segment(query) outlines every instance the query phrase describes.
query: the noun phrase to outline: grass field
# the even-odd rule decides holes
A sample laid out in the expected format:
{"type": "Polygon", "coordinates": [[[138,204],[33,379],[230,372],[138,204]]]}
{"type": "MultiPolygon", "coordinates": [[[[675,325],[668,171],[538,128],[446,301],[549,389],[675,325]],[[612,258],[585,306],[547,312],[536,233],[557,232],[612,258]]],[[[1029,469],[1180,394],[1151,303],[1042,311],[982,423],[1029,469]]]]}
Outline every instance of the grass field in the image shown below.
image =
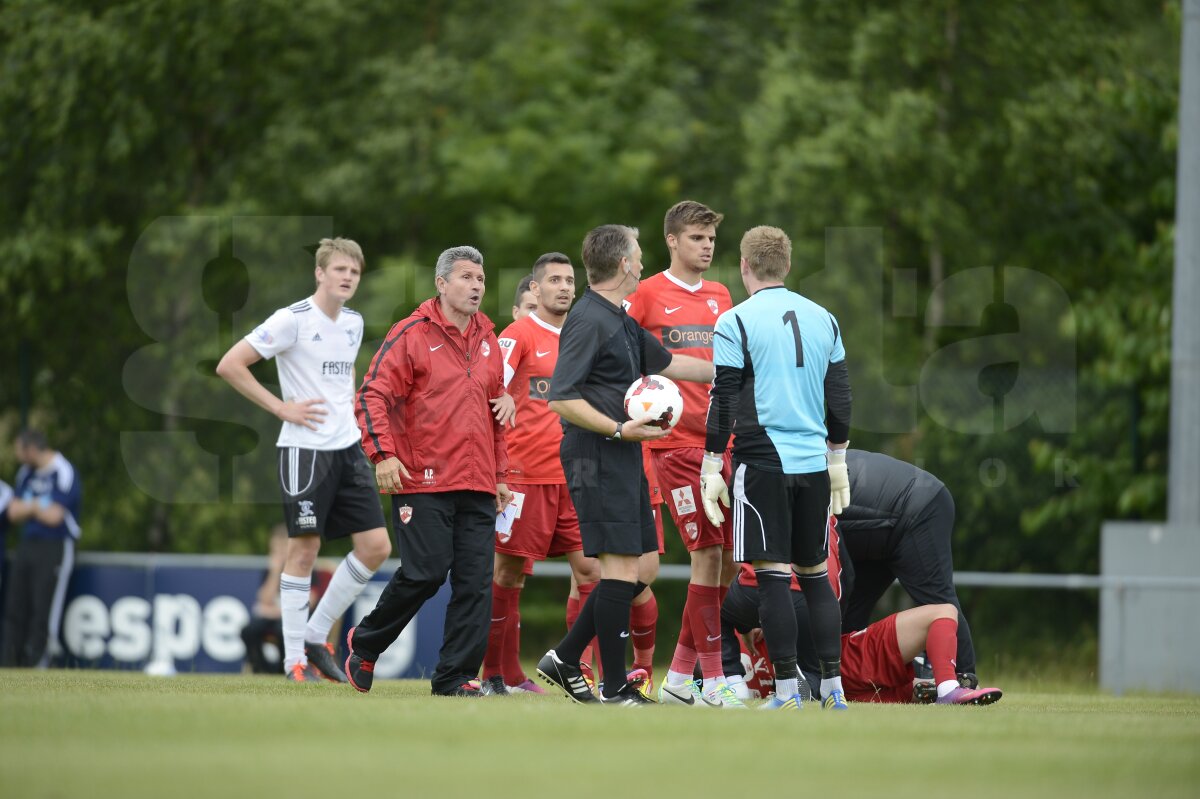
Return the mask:
{"type": "Polygon", "coordinates": [[[824,713],[814,706],[792,714],[697,710],[688,708],[605,709],[576,706],[559,697],[527,695],[479,700],[431,698],[425,681],[382,682],[367,696],[334,684],[296,686],[274,677],[187,676],[159,680],[132,673],[78,671],[4,671],[0,673],[0,796],[9,799],[44,797],[406,797],[480,796],[579,797],[756,796],[764,789],[787,789],[810,796],[973,797],[1195,797],[1200,795],[1200,697],[1113,697],[1051,684],[1007,684],[1004,700],[991,707],[854,706],[847,714],[824,713]]]}

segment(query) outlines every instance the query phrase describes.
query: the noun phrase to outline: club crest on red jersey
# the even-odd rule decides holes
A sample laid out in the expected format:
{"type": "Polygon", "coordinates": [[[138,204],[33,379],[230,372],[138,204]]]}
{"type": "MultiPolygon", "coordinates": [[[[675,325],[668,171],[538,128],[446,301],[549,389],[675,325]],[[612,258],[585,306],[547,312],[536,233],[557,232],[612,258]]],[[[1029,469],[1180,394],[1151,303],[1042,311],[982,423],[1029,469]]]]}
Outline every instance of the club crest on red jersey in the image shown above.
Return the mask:
{"type": "Polygon", "coordinates": [[[483,357],[486,358],[490,355],[490,346],[486,340],[481,343],[481,352],[483,357]]]}
{"type": "Polygon", "coordinates": [[[709,308],[714,315],[717,315],[719,311],[719,307],[715,299],[707,299],[707,304],[709,308]]]}
{"type": "Polygon", "coordinates": [[[406,505],[399,508],[398,513],[401,522],[407,525],[413,516],[413,507],[406,505]]]}

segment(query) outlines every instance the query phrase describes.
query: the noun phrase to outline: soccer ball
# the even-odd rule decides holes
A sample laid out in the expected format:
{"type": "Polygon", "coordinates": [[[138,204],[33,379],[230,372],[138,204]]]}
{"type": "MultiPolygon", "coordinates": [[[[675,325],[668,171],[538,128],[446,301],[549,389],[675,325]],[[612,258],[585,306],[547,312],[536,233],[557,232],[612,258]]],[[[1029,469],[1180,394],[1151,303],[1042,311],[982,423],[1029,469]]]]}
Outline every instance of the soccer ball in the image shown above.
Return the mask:
{"type": "Polygon", "coordinates": [[[683,409],[683,400],[680,390],[673,381],[660,375],[649,375],[639,379],[630,386],[625,395],[625,409],[631,420],[651,416],[655,419],[651,424],[665,430],[669,430],[677,424],[683,409]]]}

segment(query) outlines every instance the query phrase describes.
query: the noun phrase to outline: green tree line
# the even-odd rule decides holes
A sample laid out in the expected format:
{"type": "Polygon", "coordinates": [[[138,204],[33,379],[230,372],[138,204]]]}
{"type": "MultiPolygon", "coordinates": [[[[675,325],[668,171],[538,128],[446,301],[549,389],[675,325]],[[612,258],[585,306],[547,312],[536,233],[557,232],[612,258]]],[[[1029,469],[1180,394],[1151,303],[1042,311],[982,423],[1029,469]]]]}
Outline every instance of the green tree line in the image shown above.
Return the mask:
{"type": "MultiPolygon", "coordinates": [[[[9,0],[0,10],[0,432],[11,438],[25,408],[85,476],[85,549],[259,552],[278,511],[272,468],[276,424],[213,376],[220,353],[273,310],[311,291],[311,249],[321,235],[347,235],[363,244],[369,263],[356,306],[369,324],[359,374],[388,326],[433,292],[432,261],[444,247],[471,242],[485,253],[489,284],[484,310],[502,326],[517,282],[540,252],[577,253],[585,231],[607,221],[639,226],[649,271],[667,266],[660,221],[671,203],[692,197],[724,213],[713,274],[741,300],[736,242],[750,225],[778,224],[794,238],[793,286],[835,311],[844,328],[856,401],[853,443],[915,461],[943,478],[958,501],[957,564],[960,569],[1096,572],[1101,520],[1161,516],[1164,510],[1179,19],[1177,2],[764,2],[557,0],[113,2],[9,0]]],[[[0,472],[16,468],[5,449],[0,472]]]]}

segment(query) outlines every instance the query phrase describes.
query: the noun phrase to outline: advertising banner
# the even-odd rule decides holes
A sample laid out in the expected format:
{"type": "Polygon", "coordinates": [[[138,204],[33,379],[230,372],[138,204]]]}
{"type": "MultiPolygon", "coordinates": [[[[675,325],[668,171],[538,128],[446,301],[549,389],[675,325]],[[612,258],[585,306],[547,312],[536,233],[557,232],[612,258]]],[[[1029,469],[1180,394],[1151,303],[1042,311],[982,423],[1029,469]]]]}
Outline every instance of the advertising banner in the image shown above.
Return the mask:
{"type": "MultiPolygon", "coordinates": [[[[80,553],[68,588],[61,628],[61,653],[56,661],[71,668],[142,669],[150,665],[166,673],[242,672],[246,654],[240,631],[250,620],[256,594],[264,576],[264,559],[255,557],[80,553]]],[[[448,584],[428,601],[397,641],[376,661],[375,678],[421,678],[434,672],[450,590],[448,584]]],[[[339,659],[346,657],[344,633],[372,609],[399,562],[389,561],[383,566],[348,611],[335,644],[339,659]]]]}

